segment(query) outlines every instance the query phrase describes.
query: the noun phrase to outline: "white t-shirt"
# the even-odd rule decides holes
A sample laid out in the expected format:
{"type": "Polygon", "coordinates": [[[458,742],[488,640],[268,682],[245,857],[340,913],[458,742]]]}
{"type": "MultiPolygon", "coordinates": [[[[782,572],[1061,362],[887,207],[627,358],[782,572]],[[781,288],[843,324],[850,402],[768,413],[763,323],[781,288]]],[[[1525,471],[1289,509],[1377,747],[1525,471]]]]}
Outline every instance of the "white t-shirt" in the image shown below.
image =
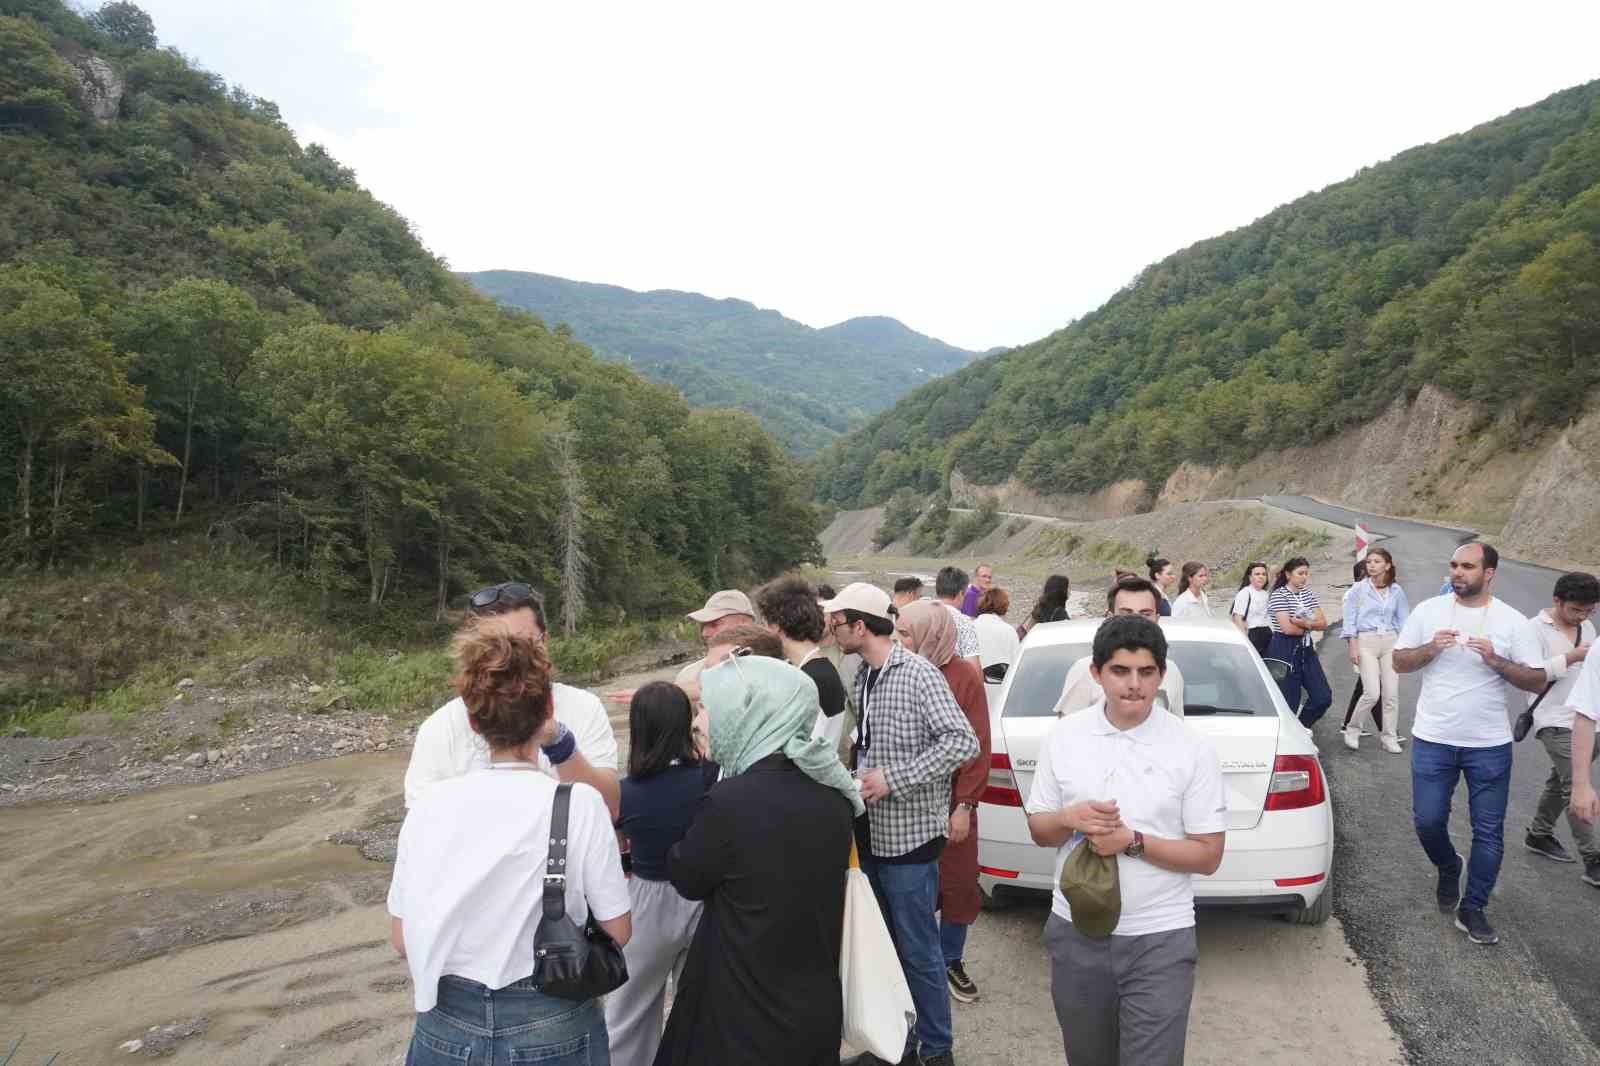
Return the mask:
{"type": "MultiPolygon", "coordinates": [[[[1576,668],[1567,663],[1566,654],[1574,649],[1574,645],[1554,623],[1549,607],[1529,617],[1529,624],[1544,656],[1547,679],[1554,683],[1534,712],[1534,731],[1547,727],[1571,729],[1573,722],[1573,712],[1567,705],[1579,675],[1582,663],[1576,668]]],[[[1579,627],[1579,643],[1594,644],[1597,630],[1590,620],[1584,620],[1579,627]]],[[[1539,693],[1523,693],[1530,705],[1539,697],[1539,693]]]]}
{"type": "Polygon", "coordinates": [[[1269,627],[1267,607],[1269,595],[1266,590],[1246,586],[1237,592],[1232,602],[1231,614],[1243,618],[1247,628],[1269,627]]]}
{"type": "MultiPolygon", "coordinates": [[[[1434,743],[1463,747],[1489,747],[1512,743],[1505,696],[1513,688],[1483,661],[1481,656],[1462,645],[1444,650],[1422,670],[1422,684],[1412,728],[1413,736],[1434,743]]],[[[1422,648],[1441,629],[1455,629],[1463,638],[1482,637],[1491,641],[1497,654],[1527,667],[1544,668],[1542,652],[1526,618],[1502,601],[1492,598],[1486,607],[1464,608],[1454,595],[1430,598],[1417,606],[1404,625],[1396,643],[1395,650],[1422,648]]]]}
{"type": "MultiPolygon", "coordinates": [[[[1073,663],[1064,680],[1062,692],[1054,709],[1056,715],[1063,718],[1104,700],[1104,691],[1091,674],[1092,656],[1085,656],[1073,663]]],[[[1184,704],[1184,679],[1176,660],[1169,656],[1166,671],[1157,696],[1158,706],[1162,705],[1173,714],[1182,717],[1184,704]]]]}
{"type": "MultiPolygon", "coordinates": [[[[1136,728],[1121,732],[1106,718],[1104,700],[1058,721],[1043,741],[1026,809],[1029,814],[1052,812],[1079,801],[1115,799],[1125,824],[1149,836],[1174,840],[1193,835],[1225,832],[1227,804],[1219,758],[1211,743],[1175,716],[1154,711],[1136,728]]],[[[1120,855],[1118,861],[1122,916],[1112,935],[1133,937],[1194,926],[1194,897],[1191,875],[1163,869],[1142,859],[1120,855]]],[[[1056,851],[1052,913],[1070,922],[1070,907],[1058,884],[1068,852],[1085,839],[1076,833],[1056,851]]]]}
{"type": "MultiPolygon", "coordinates": [[[[414,984],[415,1009],[421,1014],[435,1007],[439,977],[453,974],[498,989],[529,976],[534,969],[535,933],[542,911],[543,880],[556,782],[522,763],[479,769],[432,785],[408,813],[402,828],[388,900],[389,913],[402,919],[407,961],[414,984]]],[[[585,784],[574,784],[569,809],[565,898],[566,914],[581,928],[591,911],[599,922],[630,912],[630,897],[609,812],[599,792],[585,784]]]]}
{"type": "Polygon", "coordinates": [[[1204,596],[1196,596],[1192,591],[1186,590],[1172,604],[1172,615],[1173,619],[1191,618],[1210,618],[1212,613],[1210,604],[1204,596]]]}
{"type": "Polygon", "coordinates": [[[1585,659],[1575,684],[1567,698],[1566,706],[1571,711],[1584,716],[1596,722],[1600,722],[1600,666],[1596,666],[1597,655],[1585,659]]]}
{"type": "MultiPolygon", "coordinates": [[[[470,727],[466,705],[456,697],[430,715],[418,729],[404,784],[406,806],[413,807],[424,789],[434,783],[490,765],[489,745],[470,727]]],[[[595,768],[618,769],[617,743],[606,711],[596,695],[558,682],[553,687],[554,715],[574,734],[578,750],[595,768]]],[[[556,770],[540,752],[539,767],[554,780],[556,770]]]]}
{"type": "Polygon", "coordinates": [[[980,666],[986,668],[997,663],[1015,663],[1020,646],[1020,640],[1015,629],[1000,616],[985,612],[972,621],[978,637],[980,666]]]}

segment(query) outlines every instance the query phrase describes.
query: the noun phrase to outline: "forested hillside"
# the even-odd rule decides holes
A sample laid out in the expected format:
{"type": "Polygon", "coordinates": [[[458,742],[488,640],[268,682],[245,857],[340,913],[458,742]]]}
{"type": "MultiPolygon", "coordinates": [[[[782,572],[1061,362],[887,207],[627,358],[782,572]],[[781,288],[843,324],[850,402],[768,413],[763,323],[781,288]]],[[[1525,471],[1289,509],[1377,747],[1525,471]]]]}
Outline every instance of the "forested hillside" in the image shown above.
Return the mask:
{"type": "Polygon", "coordinates": [[[819,461],[821,497],[848,506],[880,502],[902,486],[924,493],[941,488],[953,469],[982,486],[1015,479],[1029,489],[1049,493],[1085,492],[1130,477],[1157,487],[1181,462],[1236,463],[1262,451],[1309,443],[1380,414],[1394,398],[1434,382],[1501,415],[1513,441],[1568,423],[1600,371],[1600,81],[1575,88],[1438,143],[1414,149],[1282,207],[1246,227],[1193,246],[1150,266],[1098,310],[1043,340],[979,362],[919,389],[826,452],[819,461]]]}
{"type": "Polygon", "coordinates": [[[299,146],[273,106],[158,45],[157,28],[134,4],[112,3],[85,17],[56,0],[0,0],[0,457],[17,474],[0,507],[0,563],[13,568],[63,564],[91,550],[184,531],[250,546],[336,603],[380,604],[398,597],[441,607],[473,583],[525,575],[551,592],[558,616],[575,623],[586,605],[645,613],[676,609],[712,588],[768,574],[815,555],[817,521],[801,471],[749,415],[730,411],[693,412],[677,395],[593,354],[569,333],[476,295],[422,246],[398,211],[377,201],[318,145],[299,146]]]}
{"type": "Polygon", "coordinates": [[[739,299],[716,300],[694,293],[660,290],[643,293],[615,286],[587,283],[527,272],[494,270],[463,274],[478,289],[508,305],[536,313],[548,322],[570,324],[576,338],[592,346],[601,357],[625,363],[651,379],[676,386],[693,406],[736,406],[753,414],[799,456],[807,456],[888,406],[907,391],[967,364],[975,355],[917,333],[891,317],[858,318],[817,330],[739,299]]]}

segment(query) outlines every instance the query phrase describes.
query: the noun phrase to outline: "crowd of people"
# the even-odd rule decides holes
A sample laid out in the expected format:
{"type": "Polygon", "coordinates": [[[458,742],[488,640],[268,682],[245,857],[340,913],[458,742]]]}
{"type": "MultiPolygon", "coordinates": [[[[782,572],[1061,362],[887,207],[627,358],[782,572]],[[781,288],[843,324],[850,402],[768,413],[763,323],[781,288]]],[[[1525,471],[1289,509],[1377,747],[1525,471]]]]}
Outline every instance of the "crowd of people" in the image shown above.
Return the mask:
{"type": "MultiPolygon", "coordinates": [[[[460,1061],[836,1064],[845,1020],[839,971],[847,870],[858,865],[875,896],[916,1013],[900,1063],[954,1062],[952,1003],[981,996],[964,962],[967,931],[980,914],[976,818],[990,769],[987,675],[999,678],[1032,627],[1068,618],[1069,581],[1053,575],[1019,626],[1007,620],[1012,600],[986,567],[940,570],[928,599],[919,577],[833,589],[790,574],[755,591],[721,590],[688,617],[700,625],[706,653],[673,679],[606,695],[627,707],[630,736],[626,775],[602,700],[552,680],[542,599],[517,581],[480,590],[454,643],[457,696],[422,723],[404,782],[407,810],[389,900],[393,942],[412,972],[417,1019],[407,1062],[417,1066],[460,1061]],[[578,1000],[545,992],[536,978],[552,893],[589,940],[620,952],[628,977],[608,994],[578,1000]]],[[[1066,1057],[1076,1065],[1182,1062],[1196,958],[1192,875],[1215,872],[1224,851],[1226,802],[1217,752],[1182,720],[1183,682],[1160,623],[1213,617],[1207,565],[1150,558],[1146,576],[1117,572],[1089,656],[1069,669],[1024,807],[1034,843],[1056,850],[1057,887],[1044,937],[1066,1057]],[[1099,885],[1107,862],[1120,876],[1119,905],[1108,914],[1099,885]]],[[[1342,636],[1360,680],[1340,734],[1350,749],[1373,727],[1385,752],[1400,752],[1399,674],[1423,674],[1411,736],[1415,831],[1439,874],[1437,902],[1475,943],[1496,942],[1484,912],[1500,864],[1513,741],[1501,703],[1509,687],[1529,693],[1534,731],[1553,764],[1526,846],[1553,861],[1575,862],[1554,833],[1565,810],[1587,881],[1600,888],[1600,857],[1591,828],[1600,810],[1589,772],[1600,705],[1600,670],[1586,667],[1600,580],[1570,573],[1556,583],[1551,607],[1527,620],[1491,595],[1495,549],[1473,542],[1452,557],[1450,591],[1410,609],[1389,552],[1370,551],[1343,600],[1342,636]],[[1464,861],[1447,833],[1450,799],[1460,776],[1467,777],[1473,841],[1464,861]]],[[[1301,557],[1276,568],[1250,562],[1226,615],[1264,657],[1280,660],[1279,684],[1290,707],[1309,728],[1332,704],[1314,635],[1330,627],[1301,557]]]]}

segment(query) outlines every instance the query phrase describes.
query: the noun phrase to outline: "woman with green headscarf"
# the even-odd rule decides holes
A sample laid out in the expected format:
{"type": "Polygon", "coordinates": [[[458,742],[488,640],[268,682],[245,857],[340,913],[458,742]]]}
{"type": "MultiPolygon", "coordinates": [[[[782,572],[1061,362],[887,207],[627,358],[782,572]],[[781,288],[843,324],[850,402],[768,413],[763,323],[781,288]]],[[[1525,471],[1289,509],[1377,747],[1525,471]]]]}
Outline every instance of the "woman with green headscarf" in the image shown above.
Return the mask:
{"type": "Polygon", "coordinates": [[[709,756],[723,768],[724,778],[709,792],[686,836],[668,852],[667,875],[682,896],[705,903],[655,1066],[685,1066],[690,1063],[759,1063],[763,1066],[837,1066],[843,1018],[839,971],[845,889],[854,817],[864,809],[854,783],[827,742],[810,738],[820,708],[815,685],[802,671],[780,660],[737,655],[701,673],[702,700],[707,713],[709,756]]]}

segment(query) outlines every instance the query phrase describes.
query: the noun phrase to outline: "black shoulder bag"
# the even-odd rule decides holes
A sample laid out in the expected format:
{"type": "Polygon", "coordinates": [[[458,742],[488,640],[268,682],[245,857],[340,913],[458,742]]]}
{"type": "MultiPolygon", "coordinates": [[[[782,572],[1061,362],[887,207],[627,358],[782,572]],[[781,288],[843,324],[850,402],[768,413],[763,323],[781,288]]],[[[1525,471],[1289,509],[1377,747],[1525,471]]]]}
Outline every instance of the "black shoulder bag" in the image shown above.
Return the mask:
{"type": "Polygon", "coordinates": [[[1514,740],[1520,742],[1526,737],[1533,725],[1535,711],[1554,686],[1556,682],[1550,682],[1534,701],[1519,715],[1514,724],[1513,730],[1514,740]]]}
{"type": "Polygon", "coordinates": [[[591,915],[581,930],[565,912],[566,862],[571,783],[558,784],[552,811],[549,846],[543,892],[543,914],[536,931],[536,960],[532,979],[545,994],[582,1002],[615,990],[629,979],[622,950],[591,915]]]}

